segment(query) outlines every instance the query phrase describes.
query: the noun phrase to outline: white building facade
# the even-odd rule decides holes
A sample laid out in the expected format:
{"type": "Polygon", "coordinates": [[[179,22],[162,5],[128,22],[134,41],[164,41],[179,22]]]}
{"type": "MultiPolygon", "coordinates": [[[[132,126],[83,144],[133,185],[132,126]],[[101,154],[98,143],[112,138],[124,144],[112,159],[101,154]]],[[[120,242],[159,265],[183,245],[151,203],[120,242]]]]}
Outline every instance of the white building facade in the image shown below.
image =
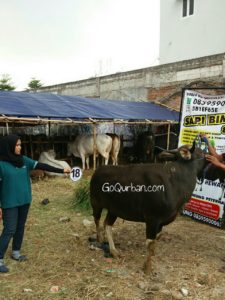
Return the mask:
{"type": "Polygon", "coordinates": [[[225,0],[160,0],[160,64],[166,64],[201,57],[213,55],[225,52],[225,0]]]}

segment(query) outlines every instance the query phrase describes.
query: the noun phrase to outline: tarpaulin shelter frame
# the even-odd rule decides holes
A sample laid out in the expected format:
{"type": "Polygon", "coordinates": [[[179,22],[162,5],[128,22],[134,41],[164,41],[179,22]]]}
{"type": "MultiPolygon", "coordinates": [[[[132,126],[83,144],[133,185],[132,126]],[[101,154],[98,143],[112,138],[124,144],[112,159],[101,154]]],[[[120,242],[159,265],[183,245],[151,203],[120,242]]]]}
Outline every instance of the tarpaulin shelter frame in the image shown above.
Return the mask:
{"type": "MultiPolygon", "coordinates": [[[[149,102],[126,101],[86,98],[75,96],[69,96],[46,93],[20,92],[10,91],[0,91],[0,122],[5,123],[8,130],[9,124],[24,124],[28,125],[57,124],[74,125],[89,124],[93,125],[94,143],[96,148],[96,125],[104,123],[118,124],[149,125],[168,125],[168,135],[167,144],[169,144],[170,125],[178,123],[180,113],[163,105],[164,106],[149,102]]],[[[94,160],[94,169],[95,167],[95,158],[94,160]]]]}

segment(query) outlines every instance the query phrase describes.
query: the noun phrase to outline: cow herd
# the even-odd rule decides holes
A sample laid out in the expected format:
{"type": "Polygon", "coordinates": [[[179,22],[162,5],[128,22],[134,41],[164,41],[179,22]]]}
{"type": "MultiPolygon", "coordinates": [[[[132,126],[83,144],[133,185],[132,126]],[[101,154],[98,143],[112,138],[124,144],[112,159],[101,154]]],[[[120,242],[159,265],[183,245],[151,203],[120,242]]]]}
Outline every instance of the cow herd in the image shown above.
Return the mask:
{"type": "MultiPolygon", "coordinates": [[[[115,134],[108,133],[106,134],[98,134],[95,141],[93,135],[83,134],[77,136],[73,142],[68,142],[67,147],[67,156],[73,156],[81,159],[82,163],[82,169],[84,170],[90,168],[90,158],[96,150],[96,156],[100,161],[100,157],[104,159],[104,164],[108,165],[109,161],[114,165],[118,165],[118,157],[120,149],[120,137],[115,134]]],[[[40,152],[38,162],[45,163],[57,168],[62,168],[69,167],[69,164],[64,160],[56,159],[56,152],[52,149],[40,152]]],[[[54,173],[50,172],[45,172],[46,175],[51,176],[67,176],[64,174],[54,173]]],[[[37,177],[43,177],[43,170],[41,173],[36,170],[31,174],[37,177]]]]}
{"type": "MultiPolygon", "coordinates": [[[[119,159],[123,163],[144,163],[153,162],[159,151],[167,148],[166,141],[166,136],[155,135],[151,132],[145,131],[145,132],[138,134],[132,142],[133,146],[129,147],[124,146],[124,142],[119,135],[113,133],[97,134],[94,138],[94,134],[79,134],[73,141],[67,142],[67,148],[66,152],[67,160],[71,162],[73,157],[81,160],[82,170],[89,169],[92,165],[94,168],[94,156],[98,165],[102,164],[106,165],[110,164],[115,165],[119,165],[119,159]],[[118,158],[120,153],[120,159],[118,158]]],[[[62,162],[62,159],[58,160],[56,158],[56,154],[52,148],[51,150],[37,148],[37,152],[35,152],[38,160],[43,163],[47,163],[56,167],[64,165],[66,164],[62,162]]],[[[76,164],[80,163],[77,159],[76,164]]],[[[172,146],[176,147],[176,143],[172,146]]],[[[48,175],[51,176],[50,172],[48,175]]]]}
{"type": "MultiPolygon", "coordinates": [[[[161,152],[163,147],[156,146],[158,145],[154,142],[158,140],[159,136],[154,136],[152,132],[144,132],[139,134],[134,141],[133,146],[129,148],[130,153],[126,155],[124,145],[121,150],[122,143],[121,138],[119,135],[113,133],[97,134],[94,138],[94,134],[78,134],[74,140],[67,143],[67,162],[71,156],[81,160],[83,170],[90,169],[90,165],[94,166],[94,158],[97,158],[97,165],[103,164],[106,165],[110,164],[114,165],[118,165],[119,161],[119,153],[124,163],[144,163],[153,162],[155,159],[155,155],[158,154],[158,148],[161,152]],[[93,158],[93,164],[90,163],[90,158],[93,158]]],[[[54,149],[39,151],[39,161],[43,163],[47,163],[55,167],[60,167],[68,166],[65,161],[57,159],[54,149]]],[[[157,143],[165,148],[166,148],[166,144],[157,143]]],[[[51,176],[50,172],[48,175],[51,176]]]]}

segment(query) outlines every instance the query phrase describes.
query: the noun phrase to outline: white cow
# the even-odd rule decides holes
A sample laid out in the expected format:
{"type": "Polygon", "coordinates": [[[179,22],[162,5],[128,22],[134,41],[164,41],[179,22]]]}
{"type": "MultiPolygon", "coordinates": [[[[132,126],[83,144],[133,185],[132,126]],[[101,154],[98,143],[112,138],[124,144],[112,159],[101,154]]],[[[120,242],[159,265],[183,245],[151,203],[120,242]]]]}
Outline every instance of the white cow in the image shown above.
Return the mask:
{"type": "MultiPolygon", "coordinates": [[[[72,142],[68,143],[68,150],[67,155],[71,155],[72,154],[76,157],[78,157],[82,159],[82,168],[84,171],[85,167],[85,161],[86,163],[87,169],[89,169],[89,156],[94,154],[94,140],[93,135],[82,134],[77,136],[74,142],[72,142]]],[[[107,165],[108,164],[109,156],[112,146],[112,138],[109,136],[105,134],[99,134],[97,135],[96,136],[96,155],[97,157],[99,153],[105,160],[105,165],[107,165]]]]}
{"type": "MultiPolygon", "coordinates": [[[[55,151],[52,149],[41,153],[38,161],[41,163],[45,163],[54,167],[59,168],[70,168],[69,164],[65,161],[57,160],[55,159],[56,155],[55,151]]],[[[47,172],[45,171],[46,174],[50,176],[68,176],[67,174],[59,173],[47,172]]]]}

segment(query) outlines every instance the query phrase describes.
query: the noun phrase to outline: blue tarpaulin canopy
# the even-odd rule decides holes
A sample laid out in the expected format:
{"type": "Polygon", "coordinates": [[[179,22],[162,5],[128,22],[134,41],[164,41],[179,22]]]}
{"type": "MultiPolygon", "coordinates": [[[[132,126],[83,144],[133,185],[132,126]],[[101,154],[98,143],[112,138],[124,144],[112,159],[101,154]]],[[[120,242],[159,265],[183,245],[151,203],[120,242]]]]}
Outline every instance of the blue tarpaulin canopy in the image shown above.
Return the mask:
{"type": "Polygon", "coordinates": [[[117,120],[136,121],[134,120],[166,121],[177,122],[179,119],[179,113],[177,112],[150,102],[137,102],[131,101],[111,100],[86,98],[75,96],[69,96],[47,93],[22,92],[8,91],[0,91],[0,115],[2,115],[1,119],[4,117],[28,118],[33,119],[42,118],[63,120],[64,119],[80,120],[80,121],[93,119],[96,120],[117,120]]]}

